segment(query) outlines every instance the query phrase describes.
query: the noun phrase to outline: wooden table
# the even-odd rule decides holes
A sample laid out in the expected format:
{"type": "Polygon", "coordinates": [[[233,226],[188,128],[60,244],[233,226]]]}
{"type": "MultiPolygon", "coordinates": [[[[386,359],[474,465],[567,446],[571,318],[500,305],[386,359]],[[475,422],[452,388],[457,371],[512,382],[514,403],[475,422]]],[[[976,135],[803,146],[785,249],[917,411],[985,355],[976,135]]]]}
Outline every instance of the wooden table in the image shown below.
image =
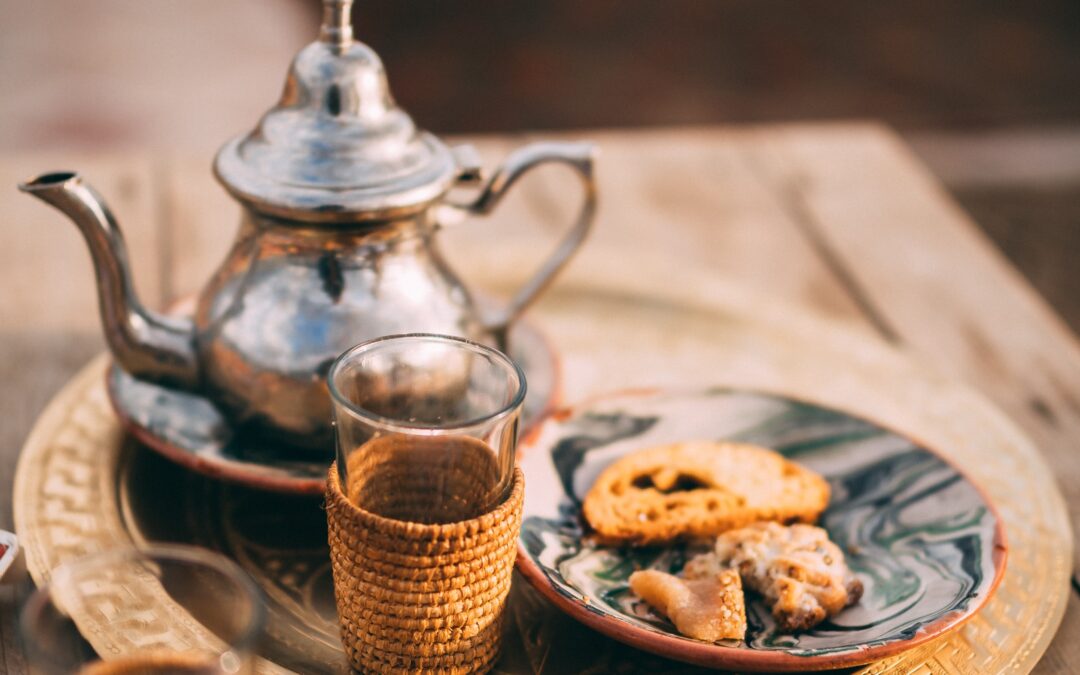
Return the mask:
{"type": "MultiPolygon", "coordinates": [[[[872,123],[585,134],[604,149],[598,171],[603,202],[594,237],[567,274],[591,265],[617,265],[623,254],[649,252],[656,263],[635,272],[663,285],[688,265],[788,303],[801,305],[853,330],[871,334],[988,395],[1034,439],[1057,474],[1076,529],[1080,512],[1080,457],[1073,445],[1080,436],[1080,348],[1074,335],[968,219],[893,133],[872,123]]],[[[107,198],[124,228],[140,294],[147,304],[159,307],[198,288],[222,256],[236,228],[238,209],[209,176],[209,158],[127,156],[55,157],[30,155],[0,157],[0,210],[7,225],[0,254],[0,287],[4,288],[0,401],[6,422],[0,430],[0,527],[11,529],[10,485],[18,450],[37,413],[77,368],[102,348],[88,256],[75,229],[58,214],[13,190],[16,181],[35,171],[77,166],[107,198]]],[[[463,226],[445,237],[451,260],[464,249],[491,247],[490,265],[464,272],[466,277],[517,270],[521,260],[498,254],[499,239],[545,247],[572,206],[564,203],[565,175],[543,173],[487,223],[463,226]]],[[[1080,652],[1080,588],[1076,578],[1062,627],[1038,671],[1069,673],[1080,652]]],[[[0,671],[22,672],[23,660],[14,635],[14,612],[20,590],[0,586],[0,671]]],[[[492,163],[525,138],[477,138],[481,154],[492,163]]]]}

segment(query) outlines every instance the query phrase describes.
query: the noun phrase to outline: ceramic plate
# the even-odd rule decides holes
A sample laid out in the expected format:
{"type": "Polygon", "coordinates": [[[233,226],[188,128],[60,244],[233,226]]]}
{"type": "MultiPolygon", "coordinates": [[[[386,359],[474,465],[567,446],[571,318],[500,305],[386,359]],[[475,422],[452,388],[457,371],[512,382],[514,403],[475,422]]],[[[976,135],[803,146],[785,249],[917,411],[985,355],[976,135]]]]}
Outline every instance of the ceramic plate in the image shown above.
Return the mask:
{"type": "MultiPolygon", "coordinates": [[[[277,492],[320,495],[324,493],[326,473],[333,458],[332,448],[319,452],[276,445],[233,431],[223,413],[206,397],[139,380],[113,364],[107,376],[110,401],[127,430],[142,443],[174,461],[194,471],[230,482],[277,492]]],[[[522,413],[525,427],[536,421],[552,408],[558,396],[559,380],[558,360],[549,342],[539,330],[522,320],[510,330],[511,355],[527,374],[528,390],[522,413]]]]}
{"type": "Polygon", "coordinates": [[[795,671],[858,665],[891,655],[955,628],[986,602],[1002,577],[1006,552],[1001,521],[980,490],[940,455],[903,436],[852,415],[784,397],[742,390],[715,389],[689,392],[645,392],[614,395],[553,415],[533,433],[521,452],[527,487],[518,566],[533,585],[563,610],[592,627],[619,640],[668,657],[707,666],[752,670],[795,671]],[[780,633],[761,600],[748,596],[748,629],[745,642],[707,643],[686,638],[629,591],[627,578],[635,570],[649,568],[678,573],[693,550],[684,545],[638,549],[601,547],[590,544],[580,508],[582,500],[601,470],[620,456],[655,445],[691,439],[731,439],[768,446],[827,477],[832,489],[832,500],[820,523],[847,555],[849,564],[866,588],[860,602],[812,630],[791,635],[780,633]]]}

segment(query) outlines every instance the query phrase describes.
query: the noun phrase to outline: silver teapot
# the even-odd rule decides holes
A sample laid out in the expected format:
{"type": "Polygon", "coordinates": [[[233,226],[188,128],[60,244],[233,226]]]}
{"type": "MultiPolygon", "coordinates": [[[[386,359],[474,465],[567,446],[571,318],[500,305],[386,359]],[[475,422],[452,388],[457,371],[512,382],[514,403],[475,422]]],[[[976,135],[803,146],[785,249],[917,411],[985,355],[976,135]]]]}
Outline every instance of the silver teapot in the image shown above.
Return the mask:
{"type": "Polygon", "coordinates": [[[325,377],[333,358],[360,341],[390,333],[427,332],[464,336],[506,348],[508,328],[548,285],[586,237],[594,215],[593,146],[582,143],[537,143],[519,149],[486,181],[471,147],[449,148],[435,136],[417,129],[411,118],[392,101],[381,60],[369,47],[353,39],[350,17],[351,0],[324,0],[324,19],[318,40],[301,50],[292,63],[279,104],[265,114],[255,129],[224,144],[213,165],[218,180],[243,206],[242,222],[232,248],[198,297],[192,319],[162,315],[146,309],[134,294],[120,228],[100,196],[75,172],[49,172],[19,185],[20,189],[51,204],[71,218],[83,233],[92,254],[107,345],[121,368],[136,379],[202,395],[223,411],[231,425],[255,428],[296,446],[325,446],[330,436],[330,406],[325,377]],[[496,317],[486,317],[440,253],[435,235],[451,214],[489,214],[518,178],[532,168],[551,161],[575,168],[584,186],[584,198],[575,224],[540,270],[496,317]],[[461,203],[449,200],[449,190],[472,185],[477,193],[461,203]]]}

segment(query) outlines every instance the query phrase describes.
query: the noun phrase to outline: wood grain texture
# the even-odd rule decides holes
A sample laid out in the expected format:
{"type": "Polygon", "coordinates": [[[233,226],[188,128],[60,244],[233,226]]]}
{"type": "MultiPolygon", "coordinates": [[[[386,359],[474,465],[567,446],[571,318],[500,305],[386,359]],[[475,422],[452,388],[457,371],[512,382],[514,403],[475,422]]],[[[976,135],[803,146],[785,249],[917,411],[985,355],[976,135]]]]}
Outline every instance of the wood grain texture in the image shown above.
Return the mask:
{"type": "Polygon", "coordinates": [[[21,599],[16,586],[0,586],[0,669],[6,673],[21,673],[27,670],[17,632],[17,620],[16,611],[21,599]]]}
{"type": "Polygon", "coordinates": [[[35,155],[8,155],[0,159],[0,182],[4,236],[0,254],[4,294],[2,310],[7,330],[25,331],[31,329],[62,333],[76,330],[99,333],[97,299],[89,253],[79,231],[64,215],[40,201],[16,190],[16,183],[43,172],[78,168],[84,179],[106,198],[124,233],[136,287],[142,300],[150,307],[158,307],[161,300],[159,201],[152,160],[143,155],[87,156],[35,155]]]}
{"type": "MultiPolygon", "coordinates": [[[[846,322],[859,323],[864,320],[853,300],[805,239],[795,223],[748,166],[750,147],[738,132],[664,131],[627,134],[607,132],[572,135],[575,139],[595,141],[600,149],[595,171],[601,202],[590,239],[564,274],[564,280],[593,279],[599,274],[646,285],[671,283],[683,268],[705,269],[727,283],[734,281],[756,291],[773,294],[846,322]],[[639,269],[644,258],[648,268],[639,269]]],[[[490,218],[471,220],[443,232],[442,238],[452,259],[480,247],[491,250],[485,271],[471,270],[476,277],[508,278],[534,270],[569,223],[579,190],[569,171],[551,167],[525,179],[490,218]]],[[[476,144],[491,168],[513,147],[532,139],[524,136],[513,143],[484,141],[476,144]]]]}
{"type": "MultiPolygon", "coordinates": [[[[1076,257],[1080,247],[1080,167],[1073,184],[1014,188],[970,186],[949,186],[965,210],[992,238],[1074,331],[1080,331],[1080,295],[1077,290],[1080,278],[1077,274],[1076,257]]],[[[1080,165],[1080,152],[1072,152],[1071,157],[1080,165]]],[[[1075,146],[1080,147],[1080,138],[1075,146]]]]}
{"type": "Polygon", "coordinates": [[[165,296],[169,302],[200,291],[228,250],[240,223],[241,209],[211,174],[212,156],[199,157],[169,157],[160,163],[161,183],[161,221],[163,229],[162,239],[166,242],[161,260],[165,279],[165,296]]]}
{"type": "Polygon", "coordinates": [[[869,126],[854,134],[850,129],[791,130],[771,136],[763,145],[769,153],[774,189],[850,276],[854,291],[867,299],[886,332],[921,359],[981,390],[1008,412],[1039,444],[1054,469],[1071,508],[1074,532],[1080,532],[1080,456],[1075,451],[1075,440],[1080,434],[1080,344],[1062,321],[946,195],[892,133],[881,128],[869,126]]]}
{"type": "MultiPolygon", "coordinates": [[[[1080,511],[1080,462],[1068,443],[1080,432],[1080,350],[1073,336],[889,132],[872,125],[813,126],[582,134],[600,142],[601,210],[593,237],[567,272],[566,283],[597,275],[630,292],[656,284],[674,285],[680,269],[693,267],[703,272],[695,294],[721,293],[732,282],[810,308],[859,330],[875,330],[945,372],[987,393],[1039,443],[1057,474],[1076,518],[1080,511]],[[625,261],[638,251],[650,252],[649,262],[628,270],[625,261]]],[[[7,494],[17,449],[46,400],[101,344],[88,256],[80,237],[58,213],[12,190],[0,194],[6,229],[0,260],[3,317],[0,405],[8,421],[0,432],[0,494],[7,494]]],[[[110,202],[127,236],[140,295],[152,306],[196,290],[222,258],[236,230],[239,210],[209,175],[209,157],[148,159],[136,155],[67,160],[63,164],[79,167],[110,202]]],[[[489,220],[467,221],[442,233],[444,247],[460,273],[480,287],[509,270],[523,277],[549,249],[569,216],[575,185],[553,168],[526,180],[489,220]],[[491,255],[467,267],[477,247],[491,255]]],[[[1063,674],[1080,660],[1080,643],[1067,637],[1080,631],[1080,596],[1073,594],[1062,628],[1038,671],[1063,674]]],[[[30,171],[60,167],[55,159],[35,155],[0,159],[0,183],[10,185],[30,171]]],[[[491,167],[526,137],[479,138],[480,153],[491,167]]],[[[528,653],[534,672],[555,672],[568,655],[528,653]]],[[[0,499],[0,526],[10,525],[10,504],[0,499]]],[[[603,640],[574,625],[569,633],[603,640]]],[[[11,606],[4,598],[0,610],[10,617],[11,606]]]]}

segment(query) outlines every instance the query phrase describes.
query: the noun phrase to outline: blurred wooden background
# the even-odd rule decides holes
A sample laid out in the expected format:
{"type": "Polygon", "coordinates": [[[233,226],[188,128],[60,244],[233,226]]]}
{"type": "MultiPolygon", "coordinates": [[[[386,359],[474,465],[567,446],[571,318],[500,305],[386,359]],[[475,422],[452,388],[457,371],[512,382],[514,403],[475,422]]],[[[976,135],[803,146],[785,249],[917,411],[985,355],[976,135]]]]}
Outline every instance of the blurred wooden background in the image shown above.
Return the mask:
{"type": "MultiPolygon", "coordinates": [[[[1080,251],[1080,4],[1075,0],[1031,0],[1009,3],[974,0],[633,0],[547,0],[541,4],[491,0],[357,0],[356,33],[384,56],[395,94],[420,125],[441,133],[760,122],[805,119],[879,118],[897,127],[973,216],[1073,326],[1080,329],[1080,273],[1072,263],[1080,251]]],[[[0,0],[0,152],[56,150],[59,156],[80,151],[146,149],[210,158],[222,141],[249,127],[277,97],[288,60],[315,32],[320,10],[317,0],[55,0],[0,0]]]]}
{"type": "MultiPolygon", "coordinates": [[[[626,127],[731,124],[806,120],[876,118],[895,126],[964,207],[1069,323],[1080,326],[1080,136],[1080,1],[867,0],[546,0],[537,3],[488,0],[357,0],[356,32],[383,55],[396,96],[421,126],[443,133],[626,127]]],[[[135,250],[179,250],[182,257],[204,253],[208,240],[186,222],[228,200],[201,200],[197,186],[168,184],[168,175],[155,175],[172,196],[168,211],[180,213],[169,240],[146,239],[156,230],[133,223],[168,218],[143,186],[95,161],[95,155],[132,156],[132,175],[154,176],[146,157],[209,167],[214,152],[230,136],[248,130],[279,95],[289,59],[316,34],[318,0],[0,0],[0,156],[26,173],[69,166],[83,169],[119,210],[132,215],[127,230],[135,250]]],[[[1,378],[16,385],[0,388],[0,409],[11,423],[0,434],[0,473],[9,476],[28,423],[69,375],[103,347],[86,286],[61,307],[43,301],[39,288],[57,260],[21,256],[0,295],[1,378]],[[57,329],[75,312],[81,319],[79,334],[57,329]],[[17,386],[31,372],[35,386],[17,386]]],[[[168,297],[172,277],[188,289],[205,273],[187,266],[139,272],[153,261],[136,262],[136,284],[147,299],[168,297]]],[[[1053,439],[1067,439],[1069,431],[1039,398],[1024,399],[1024,386],[1008,391],[1022,419],[1042,417],[1053,439]]],[[[78,235],[57,215],[56,232],[36,233],[36,242],[77,253],[89,272],[78,235]]],[[[14,213],[0,213],[0,244],[30,240],[14,213]]],[[[1011,373],[1057,374],[1055,361],[1017,360],[1011,373]]],[[[0,652],[11,646],[13,613],[0,610],[0,652]]],[[[1000,325],[1001,338],[1027,334],[1024,326],[1000,325]]],[[[13,607],[12,590],[0,588],[0,609],[13,607]]],[[[1066,670],[1067,649],[1051,659],[1051,666],[1066,670]]],[[[0,189],[14,192],[15,172],[8,171],[0,189]]],[[[0,526],[10,526],[10,512],[0,506],[0,526]]],[[[610,208],[618,209],[619,194],[604,194],[610,208]]],[[[983,290],[989,304],[1000,289],[983,290]]]]}

